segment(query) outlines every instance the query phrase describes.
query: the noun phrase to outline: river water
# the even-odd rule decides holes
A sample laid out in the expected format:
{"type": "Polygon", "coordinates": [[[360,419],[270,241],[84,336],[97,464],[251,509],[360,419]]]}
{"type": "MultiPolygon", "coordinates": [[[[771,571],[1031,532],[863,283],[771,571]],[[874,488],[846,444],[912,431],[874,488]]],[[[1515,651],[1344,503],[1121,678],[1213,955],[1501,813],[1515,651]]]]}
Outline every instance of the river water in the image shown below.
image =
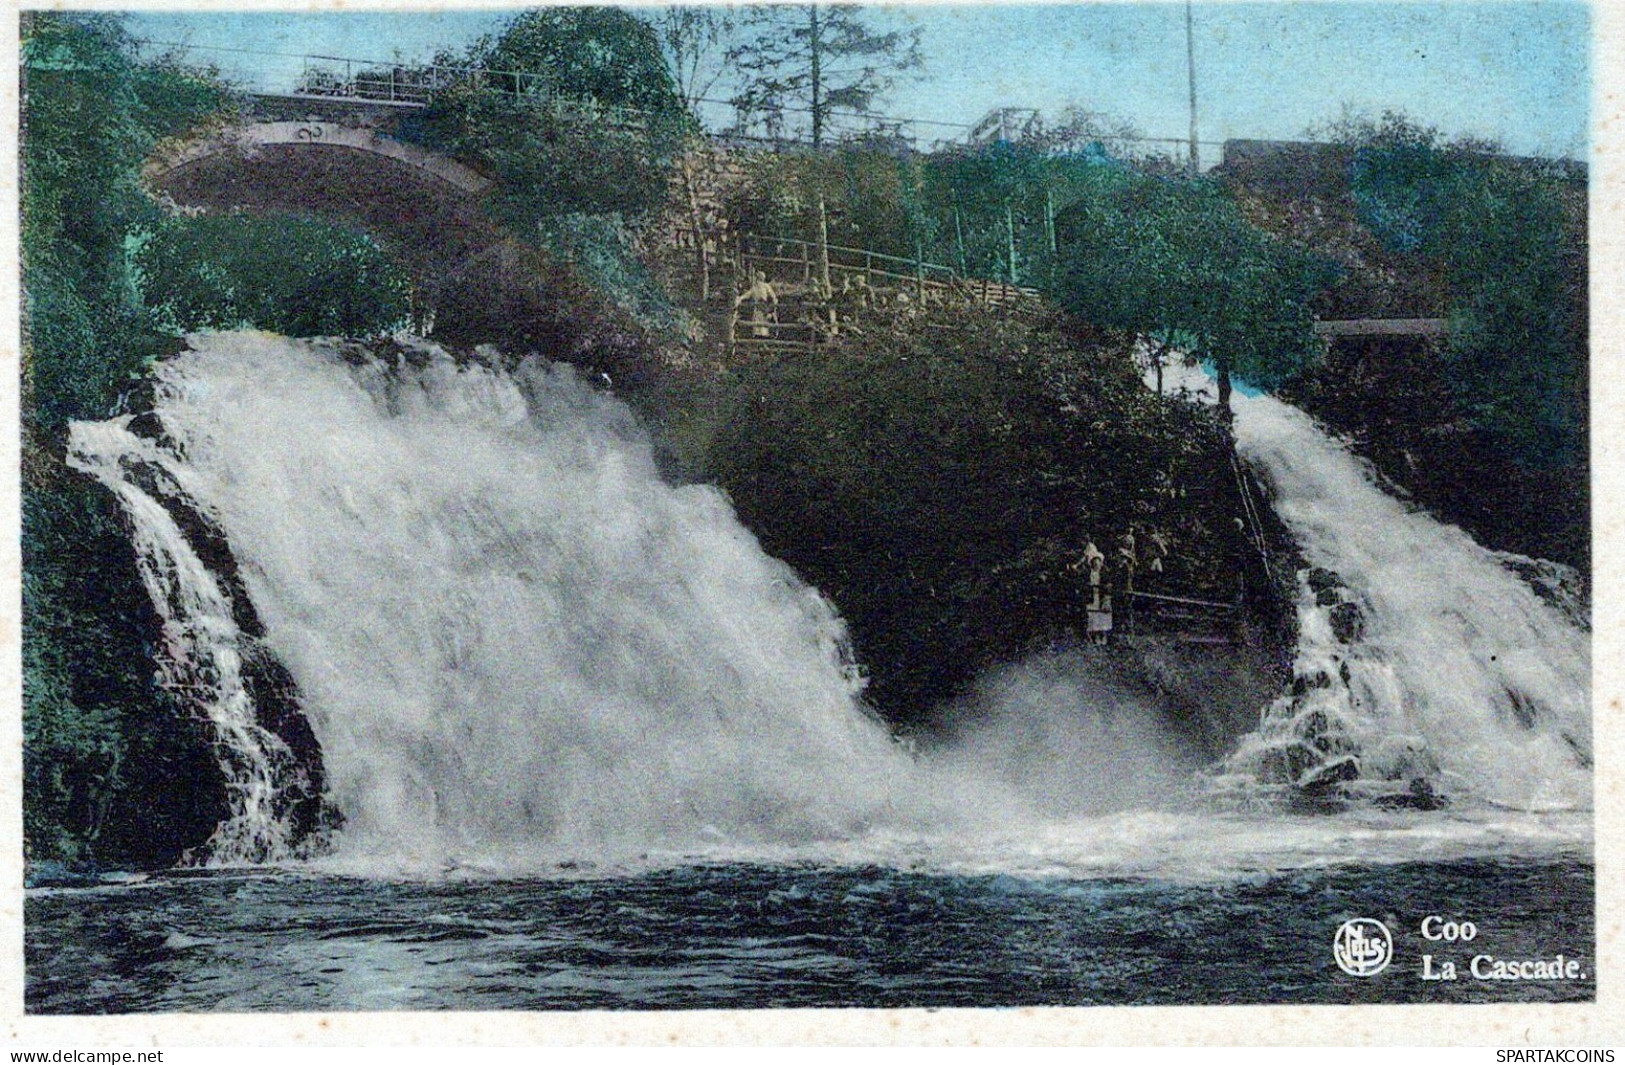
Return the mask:
{"type": "Polygon", "coordinates": [[[1590,867],[1582,863],[1479,860],[1255,874],[1208,883],[917,873],[886,866],[842,868],[753,865],[692,865],[627,876],[420,883],[255,872],[157,878],[141,885],[33,893],[28,900],[28,1010],[46,1012],[763,1008],[1344,1002],[1567,1001],[1593,998],[1590,867]],[[1395,962],[1375,977],[1357,978],[1337,970],[1330,945],[1339,921],[1358,916],[1385,918],[1394,925],[1395,962]],[[1471,957],[1530,958],[1560,954],[1583,960],[1585,977],[1571,981],[1487,981],[1470,978],[1471,957]],[[1474,916],[1480,930],[1472,947],[1423,941],[1419,922],[1433,914],[1474,916]],[[1424,952],[1458,960],[1461,980],[1420,979],[1424,952]]]}
{"type": "Polygon", "coordinates": [[[1593,996],[1589,637],[1559,592],[1530,584],[1530,561],[1500,558],[1386,495],[1362,465],[1294,410],[1263,397],[1238,401],[1237,439],[1313,566],[1336,575],[1336,591],[1300,586],[1299,694],[1270,705],[1221,767],[1199,767],[1154,714],[1097,700],[1061,655],[1025,684],[1018,665],[989,698],[986,731],[942,752],[911,753],[866,712],[841,621],[818,593],[761,550],[714,488],[666,485],[627,410],[559,368],[532,360],[513,372],[457,363],[420,342],[383,361],[336,345],[241,333],[204,336],[155,371],[158,433],[128,418],[73,426],[71,461],[116,492],[130,517],[143,574],[166,629],[164,675],[214,724],[236,809],[211,842],[209,867],[114,883],[37,885],[26,895],[27,1007],[33,1011],[433,1009],[1582,999],[1593,996]],[[289,798],[309,786],[290,750],[258,724],[244,665],[268,655],[286,668],[322,753],[325,794],[343,823],[315,854],[294,845],[289,798]],[[1362,766],[1335,812],[1293,813],[1269,767],[1307,758],[1362,766]],[[1365,976],[1339,970],[1332,939],[1350,919],[1382,921],[1393,937],[1392,964],[1365,976]],[[1477,980],[1472,958],[1533,959],[1578,960],[1561,979],[1477,980]],[[238,566],[231,580],[203,564],[187,530],[200,522],[220,532],[238,566]],[[1424,942],[1420,923],[1431,914],[1480,929],[1472,945],[1424,942]],[[1388,801],[1420,780],[1447,804],[1404,810],[1388,801]],[[1360,636],[1336,639],[1329,616],[1356,610],[1360,636]],[[1423,980],[1424,954],[1432,966],[1456,965],[1458,980],[1423,980]]]}

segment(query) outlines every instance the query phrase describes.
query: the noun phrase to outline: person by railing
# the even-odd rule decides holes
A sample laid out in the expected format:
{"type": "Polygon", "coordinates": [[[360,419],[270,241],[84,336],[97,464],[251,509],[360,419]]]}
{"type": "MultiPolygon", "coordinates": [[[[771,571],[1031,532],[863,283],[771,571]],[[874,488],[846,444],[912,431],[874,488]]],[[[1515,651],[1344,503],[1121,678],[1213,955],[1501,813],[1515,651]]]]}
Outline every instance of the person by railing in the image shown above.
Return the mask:
{"type": "Polygon", "coordinates": [[[742,304],[749,304],[752,336],[766,338],[772,334],[768,323],[777,324],[778,295],[773,285],[761,270],[754,270],[750,287],[735,299],[735,310],[742,304]]]}

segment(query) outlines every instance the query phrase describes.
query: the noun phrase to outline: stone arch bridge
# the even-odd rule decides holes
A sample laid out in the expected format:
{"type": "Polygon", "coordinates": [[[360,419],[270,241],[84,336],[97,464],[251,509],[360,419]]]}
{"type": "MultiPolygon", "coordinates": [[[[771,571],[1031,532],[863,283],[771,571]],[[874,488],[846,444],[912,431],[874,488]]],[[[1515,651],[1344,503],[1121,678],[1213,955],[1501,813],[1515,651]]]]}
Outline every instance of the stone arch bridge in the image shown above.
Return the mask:
{"type": "Polygon", "coordinates": [[[481,208],[494,182],[466,166],[392,137],[377,126],[351,118],[346,120],[258,121],[217,128],[161,146],[143,167],[143,180],[149,191],[166,204],[183,211],[293,211],[342,218],[374,234],[413,275],[421,289],[431,294],[438,279],[450,276],[464,263],[502,239],[481,208]]]}
{"type": "MultiPolygon", "coordinates": [[[[256,101],[257,120],[205,129],[161,145],[143,168],[144,185],[161,201],[180,211],[298,212],[345,220],[373,234],[413,277],[415,303],[431,318],[449,289],[465,280],[522,292],[528,288],[524,267],[513,258],[513,241],[492,222],[483,208],[496,183],[470,167],[390,135],[394,125],[410,106],[378,101],[262,98],[256,101]]],[[[772,240],[757,248],[748,236],[703,232],[680,225],[664,236],[673,292],[730,353],[805,348],[819,340],[815,309],[790,307],[752,330],[741,330],[731,300],[740,280],[761,269],[791,296],[811,288],[815,261],[826,290],[853,272],[905,291],[919,302],[932,295],[1000,309],[1037,299],[1037,292],[997,282],[957,279],[951,269],[856,249],[815,246],[801,241],[772,240]],[[731,283],[712,293],[704,281],[713,271],[728,275],[731,283]],[[694,277],[686,260],[697,256],[704,260],[694,277]],[[726,310],[719,316],[713,302],[720,298],[726,310]]],[[[698,153],[709,182],[729,168],[725,152],[698,153]]],[[[690,205],[698,222],[698,201],[690,205]]]]}

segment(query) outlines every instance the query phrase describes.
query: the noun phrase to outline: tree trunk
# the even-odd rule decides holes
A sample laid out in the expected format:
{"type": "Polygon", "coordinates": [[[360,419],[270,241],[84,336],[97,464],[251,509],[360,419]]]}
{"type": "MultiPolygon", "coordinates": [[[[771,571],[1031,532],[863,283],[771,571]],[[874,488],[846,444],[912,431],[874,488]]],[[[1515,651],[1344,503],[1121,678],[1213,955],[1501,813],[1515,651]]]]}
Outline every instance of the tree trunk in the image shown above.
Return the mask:
{"type": "Polygon", "coordinates": [[[1006,202],[1007,246],[1008,257],[1007,262],[1008,277],[1009,283],[1013,286],[1017,284],[1017,273],[1015,239],[1012,206],[1008,199],[1006,202]]]}
{"type": "Polygon", "coordinates": [[[1232,415],[1231,406],[1232,383],[1229,363],[1227,359],[1221,358],[1216,360],[1216,366],[1218,374],[1218,404],[1221,416],[1228,419],[1232,415]]]}
{"type": "Polygon", "coordinates": [[[710,235],[705,230],[704,221],[699,202],[697,183],[692,156],[684,154],[680,168],[688,201],[701,301],[708,301],[710,297],[709,263],[705,243],[710,235]]]}
{"type": "Polygon", "coordinates": [[[821,85],[821,45],[818,6],[812,3],[809,7],[810,29],[809,41],[810,51],[810,67],[812,144],[815,150],[821,147],[824,115],[823,113],[821,85]]]}

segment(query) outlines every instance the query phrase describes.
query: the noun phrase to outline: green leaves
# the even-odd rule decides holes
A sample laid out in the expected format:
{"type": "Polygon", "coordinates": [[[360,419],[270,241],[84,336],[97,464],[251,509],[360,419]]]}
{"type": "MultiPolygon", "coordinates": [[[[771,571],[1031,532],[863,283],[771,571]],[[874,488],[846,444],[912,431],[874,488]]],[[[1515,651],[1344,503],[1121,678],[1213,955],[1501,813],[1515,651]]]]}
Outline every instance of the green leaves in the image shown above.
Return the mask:
{"type": "Polygon", "coordinates": [[[1393,250],[1442,264],[1454,328],[1443,356],[1449,387],[1472,420],[1522,461],[1544,467],[1572,463],[1583,453],[1586,429],[1586,328],[1585,187],[1555,167],[1501,155],[1491,144],[1446,144],[1437,132],[1390,112],[1378,123],[1357,124],[1343,131],[1354,154],[1349,181],[1361,221],[1393,250]]]}
{"type": "Polygon", "coordinates": [[[642,218],[663,207],[669,188],[668,161],[693,125],[662,56],[660,42],[652,26],[624,11],[605,7],[563,7],[528,11],[516,17],[500,35],[477,42],[463,61],[468,75],[437,92],[425,113],[409,122],[403,132],[434,150],[450,154],[496,177],[499,187],[490,207],[499,221],[520,238],[534,241],[550,220],[573,214],[618,215],[627,220],[642,218]]]}
{"type": "Polygon", "coordinates": [[[390,332],[403,326],[410,315],[410,284],[373,239],[359,230],[319,219],[285,215],[228,215],[165,219],[135,253],[146,302],[169,330],[258,328],[293,336],[364,336],[390,332]]]}
{"type": "Polygon", "coordinates": [[[1189,182],[1119,170],[1069,208],[1058,221],[1063,267],[1057,294],[1068,309],[1087,321],[1149,335],[1189,334],[1219,367],[1262,387],[1275,387],[1297,374],[1314,359],[1319,349],[1313,334],[1309,301],[1336,278],[1330,262],[1276,241],[1252,225],[1219,187],[1207,182],[1189,182]]]}
{"type": "Polygon", "coordinates": [[[662,57],[660,42],[652,26],[623,9],[593,5],[589,7],[554,7],[527,11],[515,17],[502,33],[475,46],[470,57],[474,64],[487,70],[532,73],[543,76],[536,88],[589,98],[601,105],[635,108],[655,115],[678,116],[685,110],[662,57]]]}

